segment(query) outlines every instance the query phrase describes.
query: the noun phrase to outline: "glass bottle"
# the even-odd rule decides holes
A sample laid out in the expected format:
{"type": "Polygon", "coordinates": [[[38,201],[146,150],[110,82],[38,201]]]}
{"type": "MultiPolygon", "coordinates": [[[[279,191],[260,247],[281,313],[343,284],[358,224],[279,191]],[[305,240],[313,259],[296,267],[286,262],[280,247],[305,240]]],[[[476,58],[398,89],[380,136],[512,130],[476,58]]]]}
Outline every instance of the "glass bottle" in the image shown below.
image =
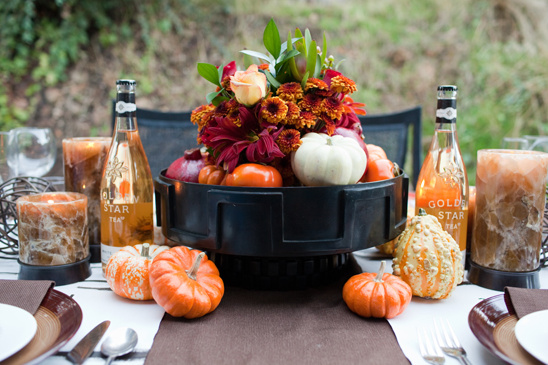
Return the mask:
{"type": "Polygon", "coordinates": [[[101,186],[101,257],[102,267],[104,272],[110,256],[125,246],[140,244],[147,242],[153,245],[153,182],[150,169],[138,131],[136,116],[135,94],[136,84],[135,80],[117,80],[116,115],[116,124],[108,156],[103,171],[101,186]]]}
{"type": "Polygon", "coordinates": [[[457,96],[457,86],[443,85],[436,90],[438,95],[436,117],[436,125],[434,135],[419,175],[416,190],[416,215],[422,207],[428,214],[436,216],[445,230],[454,238],[462,251],[466,251],[466,242],[468,219],[468,200],[469,188],[466,170],[458,143],[456,124],[457,118],[456,100],[457,96]]]}

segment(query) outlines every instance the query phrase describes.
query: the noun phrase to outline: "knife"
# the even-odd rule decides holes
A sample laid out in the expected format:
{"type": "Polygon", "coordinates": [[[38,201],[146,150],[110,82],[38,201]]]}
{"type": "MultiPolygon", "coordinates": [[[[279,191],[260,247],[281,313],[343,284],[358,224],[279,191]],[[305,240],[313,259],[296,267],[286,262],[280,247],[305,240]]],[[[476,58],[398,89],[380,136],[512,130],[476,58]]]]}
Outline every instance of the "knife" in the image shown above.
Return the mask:
{"type": "Polygon", "coordinates": [[[91,330],[88,334],[84,336],[76,346],[69,352],[67,356],[69,360],[76,364],[82,364],[90,355],[110,325],[110,321],[107,320],[101,323],[91,330]]]}

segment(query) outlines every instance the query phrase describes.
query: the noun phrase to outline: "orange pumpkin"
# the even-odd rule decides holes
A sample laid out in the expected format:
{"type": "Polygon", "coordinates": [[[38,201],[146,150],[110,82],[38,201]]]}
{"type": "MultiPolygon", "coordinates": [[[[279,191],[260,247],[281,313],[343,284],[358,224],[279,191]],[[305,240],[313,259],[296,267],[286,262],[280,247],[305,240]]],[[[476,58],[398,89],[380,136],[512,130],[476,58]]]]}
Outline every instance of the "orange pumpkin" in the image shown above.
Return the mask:
{"type": "Polygon", "coordinates": [[[149,280],[149,269],[152,259],[161,252],[167,250],[168,246],[150,245],[146,243],[133,246],[126,246],[111,256],[107,264],[105,275],[108,284],[115,294],[131,299],[138,300],[148,300],[152,299],[151,290],[149,280]]]}
{"type": "Polygon", "coordinates": [[[225,179],[226,173],[223,169],[218,167],[215,165],[206,165],[201,169],[199,173],[198,182],[202,184],[217,185],[223,185],[225,179]]]}
{"type": "Polygon", "coordinates": [[[368,162],[368,166],[365,175],[365,182],[372,182],[390,179],[396,176],[397,169],[392,161],[385,159],[376,159],[368,162]]]}
{"type": "Polygon", "coordinates": [[[384,272],[385,266],[385,261],[382,262],[378,273],[364,273],[355,275],[348,280],[343,288],[343,299],[351,311],[363,317],[388,318],[392,318],[402,313],[405,309],[411,300],[412,294],[410,286],[398,277],[384,272]]]}
{"type": "Polygon", "coordinates": [[[190,250],[182,245],[160,253],[153,261],[150,268],[150,281],[152,289],[152,295],[156,302],[163,307],[166,312],[175,317],[196,318],[204,316],[217,308],[224,294],[224,284],[214,263],[209,261],[205,253],[198,250],[190,250]]]}
{"type": "Polygon", "coordinates": [[[379,146],[372,144],[366,144],[366,146],[368,153],[368,162],[377,160],[378,159],[388,159],[386,154],[383,148],[379,146]]]}

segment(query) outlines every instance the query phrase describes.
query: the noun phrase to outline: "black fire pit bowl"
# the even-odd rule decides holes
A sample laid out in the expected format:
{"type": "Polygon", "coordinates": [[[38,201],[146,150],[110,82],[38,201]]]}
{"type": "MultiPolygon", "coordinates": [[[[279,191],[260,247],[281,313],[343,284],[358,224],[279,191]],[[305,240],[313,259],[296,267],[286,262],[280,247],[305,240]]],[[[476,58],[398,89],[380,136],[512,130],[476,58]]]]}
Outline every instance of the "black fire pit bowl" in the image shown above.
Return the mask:
{"type": "Polygon", "coordinates": [[[323,187],[245,188],[189,183],[166,178],[164,169],[155,180],[157,223],[166,237],[179,244],[206,251],[218,267],[225,282],[256,289],[294,289],[322,283],[347,262],[349,253],[382,244],[395,238],[402,232],[406,225],[409,178],[404,174],[392,179],[370,183],[323,187]]]}

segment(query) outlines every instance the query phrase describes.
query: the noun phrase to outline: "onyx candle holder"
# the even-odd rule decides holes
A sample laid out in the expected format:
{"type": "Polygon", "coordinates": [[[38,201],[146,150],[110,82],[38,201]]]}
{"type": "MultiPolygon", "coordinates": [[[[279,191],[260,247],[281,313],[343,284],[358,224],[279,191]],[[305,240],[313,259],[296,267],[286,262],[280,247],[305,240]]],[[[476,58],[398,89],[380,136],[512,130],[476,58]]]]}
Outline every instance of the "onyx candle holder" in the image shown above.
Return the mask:
{"type": "Polygon", "coordinates": [[[69,192],[56,192],[29,195],[21,197],[16,200],[18,219],[19,253],[19,262],[21,267],[18,279],[33,280],[54,280],[57,286],[83,280],[91,275],[89,264],[90,259],[87,211],[87,198],[84,194],[69,192]]]}
{"type": "Polygon", "coordinates": [[[540,286],[538,271],[540,270],[540,257],[545,199],[546,177],[548,173],[548,153],[533,151],[511,150],[479,150],[476,179],[476,206],[472,241],[471,243],[470,268],[468,277],[471,282],[495,290],[504,290],[505,286],[536,288],[540,286]]]}
{"type": "Polygon", "coordinates": [[[76,137],[63,139],[63,149],[65,190],[69,192],[75,192],[85,194],[88,199],[88,216],[89,240],[91,255],[91,262],[100,262],[101,227],[100,220],[100,188],[103,166],[106,160],[112,139],[111,137],[76,137]]]}

